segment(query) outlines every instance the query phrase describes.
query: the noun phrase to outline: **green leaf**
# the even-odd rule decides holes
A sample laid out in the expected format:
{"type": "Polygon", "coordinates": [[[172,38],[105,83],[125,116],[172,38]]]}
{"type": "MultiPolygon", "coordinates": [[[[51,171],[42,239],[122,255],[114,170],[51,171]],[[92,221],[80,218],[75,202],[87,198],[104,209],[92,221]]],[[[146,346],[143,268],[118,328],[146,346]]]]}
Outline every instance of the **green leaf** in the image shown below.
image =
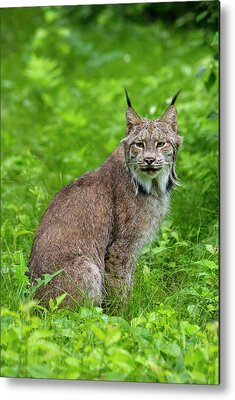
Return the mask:
{"type": "Polygon", "coordinates": [[[140,317],[133,318],[131,321],[131,327],[136,327],[140,325],[142,325],[146,323],[146,318],[143,316],[138,316],[140,317]]]}
{"type": "Polygon", "coordinates": [[[50,310],[53,311],[55,307],[55,304],[52,298],[50,298],[49,303],[50,310]]]}
{"type": "Polygon", "coordinates": [[[63,293],[63,294],[57,297],[56,300],[56,306],[58,309],[58,307],[66,297],[67,295],[67,293],[63,293]]]}
{"type": "Polygon", "coordinates": [[[181,349],[180,348],[177,344],[173,342],[173,343],[164,344],[160,349],[161,351],[167,355],[174,357],[179,357],[181,353],[181,349]]]}
{"type": "Polygon", "coordinates": [[[199,326],[194,324],[194,325],[191,324],[187,321],[182,321],[180,325],[182,330],[186,335],[191,336],[198,332],[200,329],[200,327],[199,326]]]}
{"type": "Polygon", "coordinates": [[[65,269],[61,269],[51,274],[45,274],[43,275],[43,279],[39,278],[36,279],[37,284],[36,285],[32,287],[32,293],[34,294],[38,288],[42,285],[45,285],[49,283],[53,278],[61,273],[65,269]]]}
{"type": "Polygon", "coordinates": [[[201,264],[205,266],[210,270],[211,270],[211,271],[219,269],[218,268],[218,266],[214,261],[210,260],[204,259],[195,263],[201,264]]]}
{"type": "Polygon", "coordinates": [[[105,343],[106,346],[109,347],[113,345],[118,342],[121,338],[121,331],[119,327],[116,327],[108,326],[108,331],[106,332],[105,343]]]}
{"type": "Polygon", "coordinates": [[[131,372],[135,367],[135,363],[132,356],[131,355],[128,351],[121,348],[116,348],[112,354],[111,353],[110,360],[111,362],[116,365],[124,371],[129,372],[131,372]]]}
{"type": "Polygon", "coordinates": [[[102,341],[104,341],[106,336],[105,332],[102,330],[96,325],[93,325],[92,324],[91,329],[95,334],[97,337],[98,338],[102,341]]]}

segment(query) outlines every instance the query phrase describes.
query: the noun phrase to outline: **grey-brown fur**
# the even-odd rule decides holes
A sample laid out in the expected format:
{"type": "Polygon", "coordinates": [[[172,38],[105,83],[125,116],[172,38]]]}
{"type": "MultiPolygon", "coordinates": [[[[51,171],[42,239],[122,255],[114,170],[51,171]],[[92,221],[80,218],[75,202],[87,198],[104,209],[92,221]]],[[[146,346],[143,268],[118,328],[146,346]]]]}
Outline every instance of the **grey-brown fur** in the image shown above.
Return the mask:
{"type": "Polygon", "coordinates": [[[29,268],[33,281],[46,273],[50,274],[58,270],[63,269],[61,273],[53,278],[49,284],[41,286],[37,292],[37,297],[47,304],[50,297],[55,298],[65,292],[69,293],[64,301],[70,306],[80,302],[87,298],[94,304],[100,304],[106,296],[117,292],[120,296],[120,300],[126,297],[132,285],[134,267],[137,256],[145,242],[151,238],[166,214],[169,207],[170,193],[176,182],[175,166],[176,156],[181,140],[177,133],[177,113],[173,103],[160,119],[152,120],[141,118],[136,114],[129,101],[126,115],[127,123],[126,135],[119,146],[100,168],[85,175],[71,184],[63,188],[56,196],[45,212],[34,241],[29,263],[29,268]]]}

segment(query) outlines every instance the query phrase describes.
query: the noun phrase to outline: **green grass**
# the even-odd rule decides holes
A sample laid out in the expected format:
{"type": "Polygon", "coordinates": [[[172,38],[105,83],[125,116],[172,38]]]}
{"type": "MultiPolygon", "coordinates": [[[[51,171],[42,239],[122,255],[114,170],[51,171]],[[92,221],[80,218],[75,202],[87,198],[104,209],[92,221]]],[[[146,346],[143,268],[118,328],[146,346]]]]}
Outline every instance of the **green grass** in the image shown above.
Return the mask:
{"type": "Polygon", "coordinates": [[[39,12],[33,9],[2,11],[4,36],[2,70],[2,150],[2,272],[1,289],[2,313],[2,376],[141,381],[214,384],[218,383],[218,166],[218,120],[216,41],[214,33],[201,28],[182,29],[159,22],[146,25],[121,23],[106,25],[93,25],[73,24],[60,13],[61,8],[42,8],[39,12]],[[63,310],[63,299],[52,300],[48,311],[32,300],[32,289],[25,273],[33,238],[43,212],[55,193],[66,184],[102,163],[122,139],[125,129],[125,106],[124,86],[128,88],[133,105],[140,115],[158,117],[163,112],[178,89],[182,87],[183,91],[177,102],[180,132],[184,140],[178,159],[177,170],[182,185],[174,192],[170,214],[153,242],[143,250],[136,269],[133,293],[127,305],[113,304],[111,308],[78,307],[74,312],[63,310]],[[18,14],[18,26],[11,30],[12,18],[18,14]],[[56,304],[61,301],[60,308],[56,304]]]}

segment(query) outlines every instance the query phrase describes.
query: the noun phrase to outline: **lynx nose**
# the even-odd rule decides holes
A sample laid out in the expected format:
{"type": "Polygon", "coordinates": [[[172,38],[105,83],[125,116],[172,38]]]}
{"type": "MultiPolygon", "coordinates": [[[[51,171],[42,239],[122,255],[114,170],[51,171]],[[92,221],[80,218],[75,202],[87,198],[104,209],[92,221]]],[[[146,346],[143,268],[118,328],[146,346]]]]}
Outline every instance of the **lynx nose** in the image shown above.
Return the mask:
{"type": "Polygon", "coordinates": [[[144,157],[144,161],[149,165],[150,165],[155,161],[155,157],[154,157],[150,155],[144,157]]]}

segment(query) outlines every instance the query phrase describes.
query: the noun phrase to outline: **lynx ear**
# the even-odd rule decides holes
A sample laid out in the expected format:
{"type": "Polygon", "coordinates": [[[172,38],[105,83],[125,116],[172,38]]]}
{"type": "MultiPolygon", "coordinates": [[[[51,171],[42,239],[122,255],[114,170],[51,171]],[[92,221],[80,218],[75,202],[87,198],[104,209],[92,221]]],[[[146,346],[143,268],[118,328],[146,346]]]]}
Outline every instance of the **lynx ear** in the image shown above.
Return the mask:
{"type": "Polygon", "coordinates": [[[165,122],[171,125],[174,131],[177,133],[178,126],[177,125],[177,112],[175,107],[174,104],[182,89],[180,89],[173,98],[171,103],[167,110],[165,112],[160,119],[160,121],[165,122]]]}
{"type": "Polygon", "coordinates": [[[174,105],[171,105],[165,112],[160,119],[160,121],[165,122],[171,125],[174,131],[177,132],[177,113],[176,109],[174,105]]]}
{"type": "Polygon", "coordinates": [[[125,88],[125,90],[126,98],[128,107],[126,113],[126,119],[127,127],[127,131],[129,131],[133,125],[137,125],[141,123],[141,119],[132,107],[130,99],[126,90],[125,88]]]}

